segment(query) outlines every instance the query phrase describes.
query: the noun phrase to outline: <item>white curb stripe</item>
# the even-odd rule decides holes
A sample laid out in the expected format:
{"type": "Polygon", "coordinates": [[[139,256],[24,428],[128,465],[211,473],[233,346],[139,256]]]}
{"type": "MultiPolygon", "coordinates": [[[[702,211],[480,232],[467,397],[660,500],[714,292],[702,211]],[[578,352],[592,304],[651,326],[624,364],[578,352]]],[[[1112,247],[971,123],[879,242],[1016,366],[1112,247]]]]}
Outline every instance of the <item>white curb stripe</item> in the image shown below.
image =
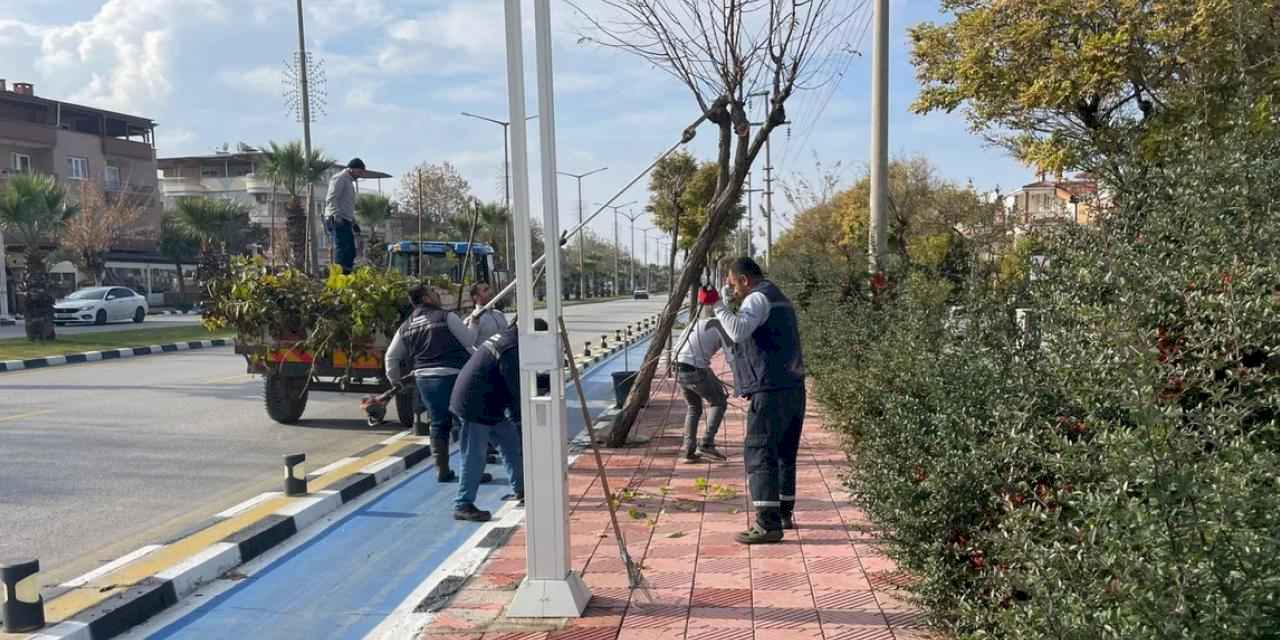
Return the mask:
{"type": "Polygon", "coordinates": [[[163,546],[161,545],[147,545],[83,575],[61,584],[60,586],[66,588],[74,588],[82,586],[95,579],[113,571],[142,557],[163,546]]]}
{"type": "Polygon", "coordinates": [[[308,497],[296,499],[289,504],[275,511],[275,515],[285,516],[293,519],[296,531],[301,531],[324,516],[342,506],[341,493],[334,491],[324,491],[308,497]]]}
{"type": "Polygon", "coordinates": [[[28,638],[28,640],[92,640],[90,630],[87,623],[71,621],[65,621],[38,634],[28,638]]]}
{"type": "Polygon", "coordinates": [[[282,492],[266,492],[238,504],[222,512],[218,513],[215,517],[220,518],[230,518],[242,513],[267,500],[281,496],[282,492]]]}
{"type": "Polygon", "coordinates": [[[373,475],[377,484],[381,484],[391,477],[401,472],[406,468],[405,461],[403,458],[393,456],[369,465],[361,469],[361,472],[373,475]]]}
{"type": "Polygon", "coordinates": [[[218,578],[241,563],[241,557],[238,543],[218,542],[201,551],[190,558],[158,574],[157,578],[172,581],[176,594],[179,599],[191,593],[202,585],[218,578]]]}

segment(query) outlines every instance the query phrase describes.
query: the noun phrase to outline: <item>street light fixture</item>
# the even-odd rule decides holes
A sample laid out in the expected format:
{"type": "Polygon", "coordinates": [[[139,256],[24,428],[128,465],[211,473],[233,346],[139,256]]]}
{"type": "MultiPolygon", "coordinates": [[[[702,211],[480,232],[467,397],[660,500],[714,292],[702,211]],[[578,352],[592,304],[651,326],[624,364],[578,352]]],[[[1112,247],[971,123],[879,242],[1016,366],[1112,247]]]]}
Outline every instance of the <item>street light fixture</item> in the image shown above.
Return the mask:
{"type": "Polygon", "coordinates": [[[645,262],[645,271],[646,291],[651,290],[652,278],[652,274],[651,265],[648,264],[647,252],[648,248],[648,241],[647,236],[648,232],[657,230],[653,227],[640,229],[643,235],[643,247],[642,258],[645,262]]]}
{"type": "MultiPolygon", "coordinates": [[[[578,174],[562,171],[556,171],[560,175],[575,178],[577,182],[578,200],[578,222],[581,227],[583,222],[582,178],[607,170],[607,167],[601,167],[587,172],[578,174]]],[[[584,262],[585,242],[585,233],[580,232],[578,236],[579,300],[583,299],[586,289],[586,283],[584,262]]]]}
{"type": "MultiPolygon", "coordinates": [[[[512,216],[510,198],[510,185],[509,130],[510,122],[461,111],[461,115],[500,125],[503,129],[504,145],[504,203],[508,220],[506,228],[504,263],[509,273],[511,269],[511,254],[512,216]]],[[[539,115],[535,114],[525,118],[526,121],[534,119],[539,115]]]]}
{"type": "Polygon", "coordinates": [[[637,201],[633,201],[620,205],[607,205],[604,203],[595,203],[596,206],[605,206],[614,210],[614,223],[613,227],[615,244],[615,257],[613,287],[613,295],[619,295],[620,269],[619,271],[620,251],[620,246],[618,224],[618,212],[621,208],[637,204],[637,201]]]}
{"type": "Polygon", "coordinates": [[[622,214],[622,216],[628,219],[630,223],[630,279],[631,289],[634,293],[636,287],[635,274],[635,266],[636,256],[634,243],[635,221],[645,214],[642,212],[635,214],[622,214]]]}

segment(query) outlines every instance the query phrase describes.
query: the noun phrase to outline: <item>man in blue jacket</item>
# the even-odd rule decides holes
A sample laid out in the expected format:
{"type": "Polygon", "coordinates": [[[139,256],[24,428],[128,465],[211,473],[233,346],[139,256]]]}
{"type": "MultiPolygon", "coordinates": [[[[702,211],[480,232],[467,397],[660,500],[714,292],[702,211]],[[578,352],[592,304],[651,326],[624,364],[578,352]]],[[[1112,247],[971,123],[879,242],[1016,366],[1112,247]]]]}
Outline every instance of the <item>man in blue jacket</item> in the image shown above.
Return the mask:
{"type": "Polygon", "coordinates": [[[744,456],[752,502],[757,515],[753,526],[735,537],[742,544],[772,543],[782,541],[784,529],[794,528],[793,517],[796,495],[796,461],[805,411],[805,367],[795,310],[790,301],[751,258],[743,257],[731,261],[720,301],[715,302],[714,313],[732,346],[730,362],[737,394],[749,400],[744,456]],[[728,302],[739,302],[736,312],[729,307],[728,302]]]}
{"type": "MultiPolygon", "coordinates": [[[[521,440],[519,425],[521,420],[519,355],[517,326],[511,325],[479,344],[459,374],[450,399],[449,410],[462,423],[461,434],[462,474],[454,504],[454,516],[456,520],[483,522],[491,519],[491,512],[477,509],[475,501],[484,474],[488,444],[492,439],[497,444],[516,499],[523,500],[523,478],[521,440]]],[[[547,325],[543,319],[535,319],[535,330],[545,330],[547,325]]]]}

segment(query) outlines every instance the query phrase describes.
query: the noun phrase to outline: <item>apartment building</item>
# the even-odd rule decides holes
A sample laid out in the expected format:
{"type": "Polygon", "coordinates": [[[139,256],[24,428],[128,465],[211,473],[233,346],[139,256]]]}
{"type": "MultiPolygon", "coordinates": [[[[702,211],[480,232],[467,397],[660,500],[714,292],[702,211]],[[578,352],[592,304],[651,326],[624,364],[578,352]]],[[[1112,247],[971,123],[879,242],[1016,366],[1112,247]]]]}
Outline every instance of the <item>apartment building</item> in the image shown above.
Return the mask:
{"type": "Polygon", "coordinates": [[[1037,181],[1023,186],[1012,198],[1012,206],[1008,209],[1009,221],[1017,228],[1027,228],[1039,225],[1065,223],[1092,224],[1096,218],[1100,195],[1098,182],[1091,175],[1081,173],[1067,179],[1060,173],[1051,177],[1047,172],[1041,172],[1037,181]]]}
{"type": "MultiPolygon", "coordinates": [[[[163,262],[155,252],[156,235],[147,231],[157,229],[162,211],[154,197],[157,193],[157,175],[154,142],[155,122],[148,118],[101,109],[40,96],[33,84],[0,80],[0,190],[12,174],[35,173],[54,176],[64,187],[74,202],[83,181],[96,181],[108,197],[140,198],[152,205],[145,206],[138,233],[121,241],[108,256],[108,277],[117,280],[109,283],[135,287],[140,291],[152,293],[148,264],[163,262]]],[[[6,237],[6,275],[11,308],[21,307],[16,285],[25,267],[22,255],[23,247],[13,237],[6,237]]],[[[70,291],[86,279],[69,262],[52,265],[51,271],[55,290],[60,293],[70,291]]]]}

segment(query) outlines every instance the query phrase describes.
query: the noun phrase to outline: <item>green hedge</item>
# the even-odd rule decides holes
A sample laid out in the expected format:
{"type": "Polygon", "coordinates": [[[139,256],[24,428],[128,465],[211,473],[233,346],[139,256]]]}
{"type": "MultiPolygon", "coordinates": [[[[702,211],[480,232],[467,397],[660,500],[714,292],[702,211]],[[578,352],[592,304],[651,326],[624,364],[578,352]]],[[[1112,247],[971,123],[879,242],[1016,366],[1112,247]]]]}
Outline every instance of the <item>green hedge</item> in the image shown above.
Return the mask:
{"type": "Polygon", "coordinates": [[[865,511],[888,535],[890,555],[921,579],[914,591],[939,627],[961,638],[1265,638],[1280,634],[1280,312],[1280,145],[1274,132],[1245,129],[1231,140],[1205,140],[1188,130],[1182,158],[1144,169],[1117,197],[1115,209],[1096,227],[1066,227],[1037,237],[1039,250],[1052,260],[1042,277],[1013,292],[972,279],[963,287],[925,271],[899,273],[889,298],[875,305],[858,296],[832,305],[810,281],[801,320],[817,396],[831,425],[844,433],[852,463],[849,484],[865,511]],[[1039,332],[1027,333],[1015,319],[1017,307],[1033,308],[1039,332]]]}

